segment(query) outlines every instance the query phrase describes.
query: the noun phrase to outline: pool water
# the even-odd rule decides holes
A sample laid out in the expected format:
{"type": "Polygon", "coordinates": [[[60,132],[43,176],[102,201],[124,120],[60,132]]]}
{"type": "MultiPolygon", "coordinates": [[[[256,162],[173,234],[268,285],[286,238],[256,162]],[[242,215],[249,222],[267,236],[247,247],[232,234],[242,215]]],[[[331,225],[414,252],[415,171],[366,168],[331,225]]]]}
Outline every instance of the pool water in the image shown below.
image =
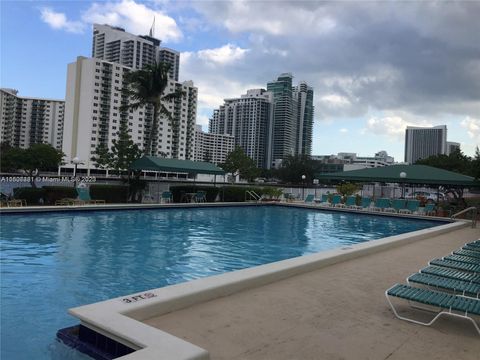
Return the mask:
{"type": "Polygon", "coordinates": [[[343,246],[436,226],[440,222],[407,219],[273,206],[190,208],[174,209],[44,213],[1,216],[1,354],[1,359],[86,359],[87,357],[67,347],[55,339],[57,329],[77,324],[77,320],[68,315],[67,309],[107,299],[203,277],[304,255],[343,246]]]}

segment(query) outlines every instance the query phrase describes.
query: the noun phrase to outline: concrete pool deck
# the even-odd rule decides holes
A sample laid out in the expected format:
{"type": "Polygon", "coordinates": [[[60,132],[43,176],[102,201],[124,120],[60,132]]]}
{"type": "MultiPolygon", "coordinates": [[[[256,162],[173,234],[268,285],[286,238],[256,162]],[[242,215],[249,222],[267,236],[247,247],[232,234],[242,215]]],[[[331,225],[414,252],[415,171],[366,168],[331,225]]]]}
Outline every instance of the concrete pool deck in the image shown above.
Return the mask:
{"type": "Polygon", "coordinates": [[[344,261],[282,280],[195,305],[167,314],[142,320],[143,322],[187,341],[208,351],[212,360],[221,359],[425,359],[478,359],[480,352],[480,340],[472,324],[460,319],[446,318],[439,320],[431,327],[416,325],[396,319],[387,304],[384,294],[385,290],[395,283],[405,283],[406,277],[426,265],[432,258],[444,256],[468,242],[480,238],[480,228],[462,228],[451,232],[434,236],[344,261]]]}

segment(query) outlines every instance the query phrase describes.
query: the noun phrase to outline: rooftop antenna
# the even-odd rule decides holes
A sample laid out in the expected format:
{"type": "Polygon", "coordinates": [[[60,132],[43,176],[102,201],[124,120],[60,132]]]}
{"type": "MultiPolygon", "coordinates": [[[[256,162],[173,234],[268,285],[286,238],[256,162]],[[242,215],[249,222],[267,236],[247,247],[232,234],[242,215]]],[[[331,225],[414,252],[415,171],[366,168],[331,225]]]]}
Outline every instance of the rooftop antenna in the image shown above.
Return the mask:
{"type": "Polygon", "coordinates": [[[154,17],[151,29],[150,30],[149,35],[150,37],[154,37],[154,33],[155,21],[155,15],[154,17]]]}

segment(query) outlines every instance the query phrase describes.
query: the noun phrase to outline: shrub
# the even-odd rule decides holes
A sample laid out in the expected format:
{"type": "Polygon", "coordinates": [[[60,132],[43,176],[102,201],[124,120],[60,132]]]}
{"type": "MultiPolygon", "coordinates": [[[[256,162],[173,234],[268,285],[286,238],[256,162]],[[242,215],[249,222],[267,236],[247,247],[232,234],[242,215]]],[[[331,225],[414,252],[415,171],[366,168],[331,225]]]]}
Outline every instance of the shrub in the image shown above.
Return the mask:
{"type": "Polygon", "coordinates": [[[129,187],[124,185],[103,185],[98,184],[94,185],[90,185],[89,192],[90,190],[90,197],[94,200],[105,200],[106,203],[126,203],[128,198],[128,193],[129,187]]]}
{"type": "Polygon", "coordinates": [[[61,199],[68,198],[75,198],[77,197],[77,193],[74,187],[58,186],[44,186],[43,188],[45,191],[45,195],[44,200],[45,204],[54,205],[56,201],[61,199]]]}
{"type": "Polygon", "coordinates": [[[22,188],[17,188],[13,189],[14,198],[17,199],[21,200],[25,200],[27,203],[27,205],[39,205],[40,203],[40,199],[44,199],[45,195],[45,191],[43,188],[21,187],[22,188]]]}
{"type": "Polygon", "coordinates": [[[185,186],[171,186],[170,188],[173,198],[173,202],[180,202],[184,193],[195,193],[198,191],[206,191],[206,202],[214,202],[216,199],[220,189],[216,187],[207,187],[199,186],[187,185],[185,186]]]}
{"type": "Polygon", "coordinates": [[[358,189],[357,185],[355,184],[349,183],[345,183],[343,184],[337,185],[336,189],[338,193],[342,195],[342,196],[346,196],[353,195],[358,189]]]}
{"type": "Polygon", "coordinates": [[[263,188],[262,189],[262,195],[267,198],[269,199],[273,199],[278,200],[283,194],[283,190],[278,188],[272,187],[265,187],[263,188]]]}

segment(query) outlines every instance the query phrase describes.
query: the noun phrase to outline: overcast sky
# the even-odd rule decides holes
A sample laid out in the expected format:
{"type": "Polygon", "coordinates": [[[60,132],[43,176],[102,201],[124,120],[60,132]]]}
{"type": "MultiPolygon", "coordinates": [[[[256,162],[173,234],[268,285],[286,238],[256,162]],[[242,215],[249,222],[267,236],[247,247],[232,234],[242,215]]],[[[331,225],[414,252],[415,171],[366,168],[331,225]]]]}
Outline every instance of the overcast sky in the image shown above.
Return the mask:
{"type": "Polygon", "coordinates": [[[403,161],[405,126],[410,125],[428,126],[447,124],[448,140],[459,142],[467,155],[472,155],[480,140],[480,1],[377,1],[359,2],[337,1],[148,1],[123,0],[119,1],[1,1],[1,87],[17,88],[21,96],[65,98],[66,66],[79,55],[91,56],[92,23],[105,23],[120,26],[135,34],[147,34],[155,17],[155,36],[162,40],[163,45],[181,51],[180,80],[193,80],[199,91],[198,122],[206,128],[213,110],[227,98],[239,96],[251,88],[266,87],[266,83],[284,72],[293,73],[295,82],[305,81],[314,88],[315,116],[313,154],[335,154],[339,152],[355,152],[363,156],[371,156],[379,150],[385,150],[399,161],[403,161]]]}

